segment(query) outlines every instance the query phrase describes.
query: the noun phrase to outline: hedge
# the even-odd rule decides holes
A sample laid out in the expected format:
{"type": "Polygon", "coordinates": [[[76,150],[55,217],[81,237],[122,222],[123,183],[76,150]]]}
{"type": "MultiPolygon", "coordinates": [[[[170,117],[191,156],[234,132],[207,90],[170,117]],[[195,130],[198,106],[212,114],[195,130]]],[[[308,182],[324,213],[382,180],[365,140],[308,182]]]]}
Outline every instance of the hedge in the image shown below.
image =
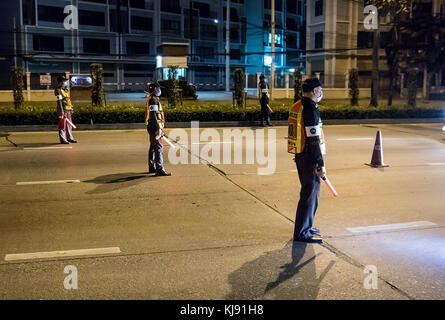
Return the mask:
{"type": "MultiPolygon", "coordinates": [[[[427,107],[410,109],[402,107],[394,107],[390,108],[384,107],[375,108],[369,107],[351,107],[343,106],[337,107],[329,106],[320,106],[321,119],[360,119],[417,118],[440,118],[445,117],[444,109],[439,107],[427,107]]],[[[245,109],[235,109],[230,105],[209,104],[211,105],[196,105],[181,107],[173,109],[165,109],[166,122],[189,122],[194,120],[205,121],[254,121],[259,120],[260,106],[249,106],[245,109]]],[[[135,123],[144,121],[145,113],[145,107],[140,105],[111,105],[101,108],[94,108],[89,105],[79,105],[74,108],[73,120],[79,124],[89,124],[92,118],[95,123],[135,123]]],[[[56,124],[58,120],[55,106],[27,106],[17,111],[12,107],[0,107],[0,125],[25,125],[56,124]]],[[[288,120],[288,106],[283,104],[271,105],[275,112],[271,114],[271,120],[288,120]]]]}

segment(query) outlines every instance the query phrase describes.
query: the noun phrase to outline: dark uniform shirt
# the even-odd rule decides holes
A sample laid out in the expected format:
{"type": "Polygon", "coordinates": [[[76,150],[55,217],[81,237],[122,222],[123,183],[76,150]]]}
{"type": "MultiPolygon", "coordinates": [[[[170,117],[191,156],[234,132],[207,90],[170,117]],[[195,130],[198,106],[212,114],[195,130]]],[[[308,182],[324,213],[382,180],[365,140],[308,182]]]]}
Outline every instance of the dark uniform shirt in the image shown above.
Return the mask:
{"type": "MultiPolygon", "coordinates": [[[[161,128],[158,121],[160,120],[160,113],[155,111],[149,111],[148,128],[149,132],[155,132],[159,129],[161,128]]],[[[150,106],[160,106],[159,99],[159,98],[155,96],[151,96],[148,103],[150,108],[150,106]]]]}
{"type": "MultiPolygon", "coordinates": [[[[320,115],[317,104],[311,99],[303,96],[302,100],[303,107],[303,112],[302,114],[305,127],[309,127],[318,126],[320,121],[320,115]]],[[[322,154],[320,147],[320,141],[321,137],[317,136],[313,137],[306,137],[306,144],[305,148],[309,154],[311,154],[314,163],[321,167],[325,166],[322,154]]],[[[306,129],[305,132],[306,135],[306,129]]]]}

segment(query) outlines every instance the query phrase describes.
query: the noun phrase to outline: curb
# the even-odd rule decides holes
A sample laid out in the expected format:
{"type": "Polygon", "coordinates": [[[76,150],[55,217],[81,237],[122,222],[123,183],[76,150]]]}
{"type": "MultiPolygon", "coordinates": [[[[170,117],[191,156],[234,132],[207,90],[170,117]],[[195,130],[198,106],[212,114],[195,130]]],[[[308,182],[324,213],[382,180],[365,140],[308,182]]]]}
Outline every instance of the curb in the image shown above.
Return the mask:
{"type": "MultiPolygon", "coordinates": [[[[431,123],[445,123],[445,118],[403,118],[399,119],[340,119],[324,120],[323,125],[346,125],[369,124],[408,124],[431,123]]],[[[146,129],[145,123],[111,123],[109,124],[96,124],[92,125],[88,124],[77,124],[77,131],[98,130],[137,130],[146,129]]],[[[16,126],[0,126],[0,131],[5,132],[27,132],[50,131],[58,131],[58,125],[18,125],[16,126]]],[[[235,127],[258,127],[258,121],[216,121],[214,122],[200,122],[199,124],[200,128],[235,127]]],[[[166,129],[173,128],[191,128],[191,122],[168,122],[166,129]]],[[[288,120],[277,120],[272,121],[274,126],[288,126],[288,120]]]]}

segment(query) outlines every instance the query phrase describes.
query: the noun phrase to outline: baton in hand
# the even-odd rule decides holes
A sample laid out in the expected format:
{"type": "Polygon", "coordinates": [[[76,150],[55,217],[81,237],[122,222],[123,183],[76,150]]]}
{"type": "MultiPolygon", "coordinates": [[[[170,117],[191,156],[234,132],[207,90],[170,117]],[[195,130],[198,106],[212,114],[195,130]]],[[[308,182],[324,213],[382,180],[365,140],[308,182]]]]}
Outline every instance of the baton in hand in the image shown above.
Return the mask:
{"type": "Polygon", "coordinates": [[[267,106],[271,113],[273,113],[273,111],[269,104],[267,104],[267,106]]]}
{"type": "Polygon", "coordinates": [[[77,128],[69,119],[65,117],[65,119],[73,128],[77,128]]]}
{"type": "Polygon", "coordinates": [[[323,181],[324,181],[326,185],[333,195],[335,197],[339,196],[338,195],[338,194],[332,185],[327,177],[328,176],[325,176],[321,177],[323,181]]]}

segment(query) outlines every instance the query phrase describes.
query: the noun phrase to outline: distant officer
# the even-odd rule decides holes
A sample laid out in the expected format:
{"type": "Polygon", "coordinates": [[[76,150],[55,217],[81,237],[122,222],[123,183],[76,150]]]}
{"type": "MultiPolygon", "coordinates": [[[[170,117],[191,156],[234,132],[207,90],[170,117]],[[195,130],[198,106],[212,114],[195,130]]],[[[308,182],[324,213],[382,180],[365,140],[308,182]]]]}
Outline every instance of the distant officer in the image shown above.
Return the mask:
{"type": "Polygon", "coordinates": [[[62,144],[77,143],[72,134],[72,127],[68,120],[72,123],[72,118],[73,108],[70,97],[70,93],[68,87],[68,80],[63,76],[59,76],[57,79],[57,86],[54,92],[57,99],[57,112],[59,120],[59,135],[60,143],[62,144]]]}
{"type": "Polygon", "coordinates": [[[263,74],[261,74],[259,78],[260,78],[259,86],[259,90],[261,110],[261,117],[260,126],[264,127],[264,119],[269,127],[273,125],[270,122],[270,111],[268,106],[269,102],[269,90],[263,74]]]}
{"type": "Polygon", "coordinates": [[[147,94],[148,93],[146,108],[146,117],[145,122],[150,139],[150,145],[148,155],[148,165],[149,169],[148,173],[154,173],[158,176],[171,176],[171,174],[165,171],[163,165],[163,147],[162,140],[164,124],[165,124],[164,115],[159,98],[161,94],[161,90],[158,83],[151,83],[148,86],[147,94]]]}
{"type": "Polygon", "coordinates": [[[325,166],[323,156],[325,149],[324,136],[322,130],[322,124],[318,108],[318,104],[324,95],[320,81],[316,78],[306,80],[303,84],[303,97],[293,105],[289,113],[288,144],[288,152],[294,154],[299,178],[301,185],[300,198],[296,214],[294,234],[294,241],[298,241],[314,243],[322,243],[322,239],[314,236],[320,232],[317,228],[312,227],[314,218],[318,205],[318,199],[320,191],[320,178],[326,176],[325,166]]]}

